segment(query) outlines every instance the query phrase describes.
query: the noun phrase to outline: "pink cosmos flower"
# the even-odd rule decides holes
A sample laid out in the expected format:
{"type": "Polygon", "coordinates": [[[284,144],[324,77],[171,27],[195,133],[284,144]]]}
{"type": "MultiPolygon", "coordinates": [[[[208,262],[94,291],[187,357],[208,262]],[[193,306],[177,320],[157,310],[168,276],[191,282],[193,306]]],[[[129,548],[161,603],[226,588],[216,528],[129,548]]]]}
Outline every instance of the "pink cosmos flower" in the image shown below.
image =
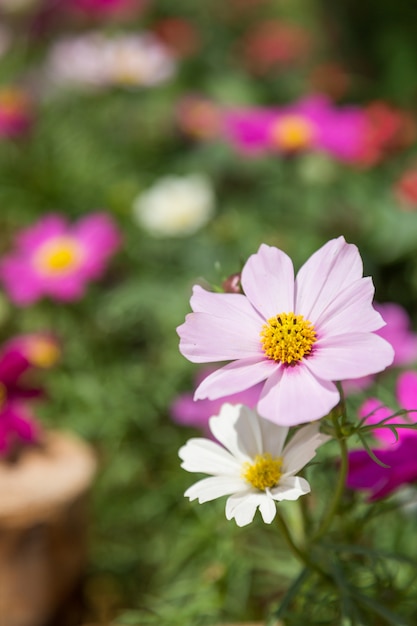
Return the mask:
{"type": "MultiPolygon", "coordinates": [[[[417,436],[417,430],[410,428],[397,428],[398,440],[390,429],[380,427],[371,431],[380,445],[372,450],[376,457],[389,467],[384,467],[375,462],[365,450],[356,450],[349,453],[349,471],[346,485],[353,490],[364,490],[368,492],[370,502],[387,496],[403,485],[417,481],[417,458],[416,454],[417,436]]],[[[397,424],[417,423],[417,402],[417,372],[408,371],[401,374],[397,382],[397,399],[400,406],[410,412],[403,416],[391,417],[394,412],[375,398],[371,398],[365,402],[360,411],[360,417],[366,417],[366,424],[375,424],[387,419],[388,423],[397,424]]]]}
{"type": "Polygon", "coordinates": [[[225,114],[224,125],[224,133],[237,150],[247,155],[257,155],[265,153],[291,153],[309,150],[323,151],[342,161],[355,161],[361,152],[363,145],[363,137],[365,118],[361,110],[356,107],[335,108],[325,96],[312,96],[290,106],[279,108],[255,108],[230,110],[225,114]]]}
{"type": "Polygon", "coordinates": [[[194,287],[191,303],[193,311],[179,328],[180,350],[190,361],[198,363],[224,361],[233,361],[206,378],[196,390],[195,399],[214,399],[239,392],[265,380],[257,409],[260,415],[282,425],[293,425],[318,419],[327,414],[339,402],[339,393],[333,381],[364,376],[382,370],[393,362],[393,348],[374,332],[385,323],[372,306],[374,288],[371,278],[364,278],[361,258],[357,248],[340,237],[330,241],[317,251],[302,267],[294,280],[294,269],[290,259],[282,250],[262,244],[257,253],[249,258],[242,270],[241,283],[243,294],[209,292],[198,286],[194,287]]]}
{"type": "MultiPolygon", "coordinates": [[[[262,384],[258,384],[254,386],[237,393],[213,400],[206,399],[194,400],[192,393],[185,393],[178,396],[171,405],[171,413],[173,420],[179,424],[189,426],[193,426],[200,429],[208,436],[210,436],[209,421],[210,417],[219,413],[223,404],[227,402],[230,405],[243,404],[254,410],[259,399],[262,388],[262,384]]],[[[205,368],[196,378],[197,387],[213,370],[212,368],[205,368]]]]}
{"type": "Polygon", "coordinates": [[[22,306],[30,305],[43,296],[49,296],[58,300],[66,301],[77,300],[83,296],[87,285],[90,281],[100,278],[105,271],[108,260],[120,246],[121,239],[118,229],[111,219],[104,213],[89,214],[73,225],[69,225],[62,216],[55,214],[47,215],[36,224],[20,232],[17,237],[15,250],[9,255],[0,260],[0,279],[13,302],[22,306]]]}

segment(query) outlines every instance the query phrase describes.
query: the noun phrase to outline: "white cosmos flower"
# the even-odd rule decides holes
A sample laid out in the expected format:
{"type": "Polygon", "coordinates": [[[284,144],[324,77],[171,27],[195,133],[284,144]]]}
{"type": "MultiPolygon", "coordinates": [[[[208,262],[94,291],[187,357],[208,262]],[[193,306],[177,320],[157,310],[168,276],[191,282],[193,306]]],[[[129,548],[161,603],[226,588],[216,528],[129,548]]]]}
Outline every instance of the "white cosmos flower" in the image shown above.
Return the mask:
{"type": "Polygon", "coordinates": [[[252,521],[258,506],[265,523],[271,523],[276,515],[276,501],[294,500],[310,492],[310,484],[303,478],[296,475],[315,455],[317,448],[328,440],[329,436],[319,433],[319,422],[314,422],[299,429],[286,445],[285,443],[289,429],[262,418],[253,410],[243,405],[224,404],[219,415],[211,418],[209,423],[211,431],[220,444],[204,438],[192,438],[179,451],[179,456],[183,461],[181,465],[186,471],[211,474],[210,477],[202,479],[187,489],[184,495],[191,500],[197,499],[202,503],[227,495],[226,516],[228,520],[234,518],[238,526],[245,526],[252,521]]]}
{"type": "Polygon", "coordinates": [[[132,87],[139,86],[151,87],[167,80],[172,77],[176,70],[176,62],[166,46],[157,39],[153,34],[145,32],[136,34],[108,36],[100,32],[92,31],[76,36],[68,36],[56,41],[52,46],[46,61],[45,72],[47,82],[53,85],[96,87],[116,85],[132,87]]]}
{"type": "Polygon", "coordinates": [[[187,176],[168,176],[160,179],[149,189],[137,197],[133,204],[133,215],[138,224],[155,237],[178,237],[191,235],[206,224],[213,215],[215,203],[214,191],[208,178],[201,174],[192,174],[187,176]]]}

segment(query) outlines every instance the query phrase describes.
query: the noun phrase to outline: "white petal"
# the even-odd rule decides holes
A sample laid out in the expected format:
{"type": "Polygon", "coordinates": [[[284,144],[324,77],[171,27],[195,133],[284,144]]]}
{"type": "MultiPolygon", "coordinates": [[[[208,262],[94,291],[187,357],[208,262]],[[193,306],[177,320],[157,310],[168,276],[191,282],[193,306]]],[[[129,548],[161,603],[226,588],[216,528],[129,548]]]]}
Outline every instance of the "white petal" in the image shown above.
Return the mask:
{"type": "Polygon", "coordinates": [[[304,478],[296,476],[289,476],[291,477],[282,478],[278,486],[270,490],[270,493],[273,499],[278,501],[287,500],[297,500],[300,496],[305,495],[311,491],[309,483],[304,478]]]}
{"type": "Polygon", "coordinates": [[[224,404],[221,409],[219,416],[212,417],[209,421],[210,429],[216,439],[226,447],[236,459],[242,463],[250,461],[258,454],[263,454],[262,443],[262,435],[258,419],[256,412],[243,405],[238,405],[224,404]]]}
{"type": "Polygon", "coordinates": [[[259,424],[261,429],[263,445],[262,448],[264,453],[267,452],[273,457],[281,457],[285,441],[288,434],[288,427],[278,425],[267,419],[258,416],[259,424]]]}
{"type": "Polygon", "coordinates": [[[241,527],[246,525],[252,522],[257,508],[261,502],[263,498],[268,497],[261,493],[255,493],[249,490],[246,492],[232,495],[228,499],[226,505],[226,517],[228,520],[235,519],[237,525],[241,527]]]}
{"type": "Polygon", "coordinates": [[[181,447],[178,454],[183,461],[181,467],[190,472],[199,472],[214,475],[239,476],[241,472],[241,466],[231,454],[220,445],[207,439],[199,438],[193,438],[188,441],[185,446],[181,447]]]}
{"type": "Polygon", "coordinates": [[[274,500],[269,494],[265,493],[265,497],[262,498],[259,503],[259,509],[262,516],[264,522],[268,524],[272,522],[276,515],[276,505],[274,500]]]}
{"type": "Polygon", "coordinates": [[[199,503],[207,502],[223,496],[233,494],[241,491],[247,489],[245,482],[241,479],[232,477],[219,476],[215,476],[202,479],[187,489],[184,496],[189,498],[190,501],[198,499],[199,503]]]}
{"type": "Polygon", "coordinates": [[[316,422],[299,429],[285,447],[283,451],[283,475],[291,474],[294,475],[308,463],[315,456],[317,448],[331,438],[319,432],[320,423],[316,422]]]}

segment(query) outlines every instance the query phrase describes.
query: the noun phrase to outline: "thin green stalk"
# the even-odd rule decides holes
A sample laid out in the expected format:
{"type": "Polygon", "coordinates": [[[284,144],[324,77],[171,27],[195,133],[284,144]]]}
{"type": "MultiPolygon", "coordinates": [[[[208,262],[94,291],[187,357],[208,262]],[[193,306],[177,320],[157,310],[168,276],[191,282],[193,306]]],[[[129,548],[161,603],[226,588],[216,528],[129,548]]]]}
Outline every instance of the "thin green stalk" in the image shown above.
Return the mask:
{"type": "Polygon", "coordinates": [[[314,571],[326,579],[329,578],[326,572],[319,566],[313,561],[310,558],[308,554],[297,546],[293,540],[290,532],[283,518],[279,512],[277,512],[276,519],[282,535],[286,542],[289,548],[293,554],[303,565],[309,569],[314,571]]]}
{"type": "Polygon", "coordinates": [[[338,510],[345,487],[348,468],[348,450],[346,440],[341,433],[338,421],[336,416],[332,417],[338,441],[340,447],[341,457],[339,473],[338,479],[332,500],[319,528],[312,538],[310,543],[314,543],[326,533],[330,526],[338,510]]]}

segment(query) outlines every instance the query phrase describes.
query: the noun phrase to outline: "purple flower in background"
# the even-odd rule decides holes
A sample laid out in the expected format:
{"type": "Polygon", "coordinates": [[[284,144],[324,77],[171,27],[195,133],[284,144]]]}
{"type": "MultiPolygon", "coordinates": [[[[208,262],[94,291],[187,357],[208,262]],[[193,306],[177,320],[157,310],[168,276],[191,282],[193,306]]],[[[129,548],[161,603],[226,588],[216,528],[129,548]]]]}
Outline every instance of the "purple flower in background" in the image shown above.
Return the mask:
{"type": "MultiPolygon", "coordinates": [[[[372,431],[380,446],[372,449],[375,455],[383,463],[390,467],[384,467],[375,462],[365,450],[356,450],[349,453],[349,471],[346,485],[353,490],[364,490],[368,492],[370,501],[386,497],[403,485],[417,481],[417,457],[416,453],[417,439],[417,430],[410,428],[401,428],[397,430],[398,440],[390,429],[381,427],[372,431]]],[[[391,417],[386,423],[398,424],[417,423],[417,372],[409,371],[400,375],[397,382],[397,399],[400,406],[409,412],[404,416],[391,417]]],[[[392,416],[393,411],[380,403],[377,399],[371,398],[365,402],[360,411],[361,416],[366,418],[366,424],[377,423],[392,416]]]]}
{"type": "Polygon", "coordinates": [[[47,215],[34,225],[17,234],[15,250],[0,261],[0,278],[8,295],[15,304],[22,306],[29,305],[46,295],[61,301],[79,300],[83,295],[89,282],[99,278],[103,275],[109,259],[119,247],[121,239],[118,229],[111,219],[104,213],[89,214],[70,226],[62,216],[55,214],[47,215]]]}
{"type": "MultiPolygon", "coordinates": [[[[260,396],[262,389],[262,384],[258,384],[254,386],[237,393],[213,400],[206,399],[194,400],[192,393],[184,393],[175,398],[171,406],[171,413],[173,420],[179,424],[186,426],[192,426],[202,430],[207,436],[211,436],[209,426],[209,418],[219,413],[223,404],[226,403],[234,405],[239,404],[243,404],[251,408],[255,408],[260,396]]],[[[196,378],[196,387],[200,384],[206,376],[215,371],[210,368],[205,368],[196,378]]]]}
{"type": "Polygon", "coordinates": [[[237,109],[226,111],[224,121],[224,134],[241,153],[251,155],[276,152],[288,154],[304,151],[323,151],[342,161],[356,161],[362,148],[365,117],[362,111],[356,107],[335,107],[326,97],[317,95],[309,97],[287,107],[237,109]]]}

